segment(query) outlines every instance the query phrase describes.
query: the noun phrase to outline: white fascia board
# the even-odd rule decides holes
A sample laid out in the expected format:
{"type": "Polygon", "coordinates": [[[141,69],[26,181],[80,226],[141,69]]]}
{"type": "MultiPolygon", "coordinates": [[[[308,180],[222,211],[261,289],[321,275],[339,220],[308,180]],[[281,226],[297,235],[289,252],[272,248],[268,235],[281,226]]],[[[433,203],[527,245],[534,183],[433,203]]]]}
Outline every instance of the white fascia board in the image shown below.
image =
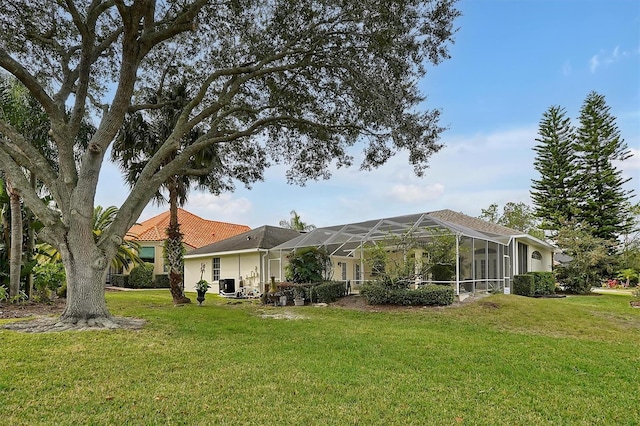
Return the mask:
{"type": "Polygon", "coordinates": [[[519,239],[523,239],[531,241],[535,243],[544,247],[547,247],[553,250],[555,250],[557,247],[554,245],[539,239],[531,235],[527,234],[523,234],[519,235],[515,235],[511,238],[519,239]]]}
{"type": "Polygon", "coordinates": [[[229,255],[243,254],[252,253],[259,253],[268,252],[268,249],[259,249],[253,248],[255,249],[248,249],[231,251],[219,252],[215,252],[200,254],[196,254],[192,255],[186,254],[184,256],[185,259],[192,259],[210,257],[219,257],[229,255]]]}

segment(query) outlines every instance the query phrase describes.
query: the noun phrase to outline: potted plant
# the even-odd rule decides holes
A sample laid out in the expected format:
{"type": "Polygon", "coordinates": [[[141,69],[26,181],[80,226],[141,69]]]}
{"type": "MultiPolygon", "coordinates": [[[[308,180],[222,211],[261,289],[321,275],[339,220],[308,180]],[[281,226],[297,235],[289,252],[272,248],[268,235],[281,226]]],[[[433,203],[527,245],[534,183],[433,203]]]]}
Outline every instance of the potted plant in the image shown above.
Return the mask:
{"type": "Polygon", "coordinates": [[[294,289],[294,305],[297,306],[303,306],[305,301],[305,292],[303,287],[301,286],[296,286],[294,289]]]}
{"type": "Polygon", "coordinates": [[[205,295],[207,291],[210,287],[209,283],[205,280],[201,279],[196,283],[197,299],[200,307],[205,299],[205,295]]]}

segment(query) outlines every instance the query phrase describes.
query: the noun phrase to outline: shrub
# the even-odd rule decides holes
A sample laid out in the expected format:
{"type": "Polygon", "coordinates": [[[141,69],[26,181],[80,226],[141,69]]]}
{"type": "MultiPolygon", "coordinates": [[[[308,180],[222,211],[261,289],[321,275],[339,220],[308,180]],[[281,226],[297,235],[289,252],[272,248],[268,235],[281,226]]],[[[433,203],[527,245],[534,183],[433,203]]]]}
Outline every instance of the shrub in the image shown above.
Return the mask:
{"type": "Polygon", "coordinates": [[[346,295],[346,286],[344,282],[330,281],[311,287],[310,292],[310,297],[312,302],[331,303],[346,295]]]}
{"type": "Polygon", "coordinates": [[[299,249],[288,255],[289,264],[285,268],[285,278],[289,281],[296,283],[310,283],[321,282],[331,264],[331,259],[324,248],[309,247],[299,249]]]}
{"type": "Polygon", "coordinates": [[[546,295],[555,294],[555,281],[553,272],[530,272],[526,274],[534,277],[534,295],[546,295]]]}
{"type": "Polygon", "coordinates": [[[455,297],[454,287],[442,285],[428,285],[415,289],[390,288],[380,283],[379,282],[364,284],[360,294],[367,299],[367,303],[374,305],[380,305],[384,304],[408,306],[427,306],[434,305],[443,306],[453,304],[455,297]]]}
{"type": "Polygon", "coordinates": [[[8,297],[8,292],[6,288],[6,287],[0,285],[0,301],[3,301],[7,299],[8,297]]]}
{"type": "Polygon", "coordinates": [[[112,286],[124,288],[129,288],[129,275],[117,274],[112,274],[110,279],[110,283],[112,286]]]}
{"type": "Polygon", "coordinates": [[[56,262],[48,262],[50,263],[38,264],[35,265],[32,271],[36,299],[45,302],[51,300],[53,295],[66,281],[66,276],[63,264],[56,262]]]}
{"type": "Polygon", "coordinates": [[[156,275],[153,282],[153,287],[156,288],[170,288],[170,283],[169,276],[166,274],[159,274],[161,275],[156,275]]]}
{"type": "Polygon", "coordinates": [[[134,267],[131,271],[129,277],[129,283],[132,288],[153,288],[153,270],[154,266],[150,263],[142,263],[144,264],[134,267]]]}
{"type": "Polygon", "coordinates": [[[528,296],[530,297],[535,295],[534,275],[524,274],[522,275],[514,275],[513,284],[514,294],[519,295],[528,296]]]}

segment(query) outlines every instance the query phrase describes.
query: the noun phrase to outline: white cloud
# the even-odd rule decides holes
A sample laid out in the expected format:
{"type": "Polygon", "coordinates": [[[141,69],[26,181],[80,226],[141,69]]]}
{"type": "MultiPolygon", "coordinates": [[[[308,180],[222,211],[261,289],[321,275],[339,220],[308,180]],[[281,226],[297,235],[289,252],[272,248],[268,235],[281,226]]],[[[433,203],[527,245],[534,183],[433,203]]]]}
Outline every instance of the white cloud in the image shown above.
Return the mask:
{"type": "Polygon", "coordinates": [[[635,55],[640,54],[640,48],[633,50],[629,51],[625,50],[621,50],[619,46],[617,46],[611,51],[602,50],[597,54],[591,57],[590,61],[589,61],[591,73],[595,73],[597,69],[604,65],[607,66],[622,59],[622,58],[629,57],[635,55]]]}
{"type": "Polygon", "coordinates": [[[599,66],[600,64],[600,62],[598,56],[599,55],[594,55],[590,60],[590,69],[593,74],[599,66]]]}
{"type": "Polygon", "coordinates": [[[632,156],[624,162],[624,165],[625,169],[630,170],[640,170],[640,148],[632,148],[630,149],[632,156]]]}
{"type": "Polygon", "coordinates": [[[443,184],[439,183],[422,185],[408,184],[410,185],[402,184],[395,184],[388,193],[389,196],[403,203],[418,203],[430,201],[440,198],[444,193],[445,188],[443,184]]]}
{"type": "Polygon", "coordinates": [[[194,213],[201,212],[206,217],[225,218],[216,220],[233,221],[233,218],[241,218],[246,215],[252,209],[252,205],[251,201],[243,197],[235,197],[231,194],[227,193],[216,196],[212,194],[201,192],[194,192],[189,197],[189,205],[194,213]]]}

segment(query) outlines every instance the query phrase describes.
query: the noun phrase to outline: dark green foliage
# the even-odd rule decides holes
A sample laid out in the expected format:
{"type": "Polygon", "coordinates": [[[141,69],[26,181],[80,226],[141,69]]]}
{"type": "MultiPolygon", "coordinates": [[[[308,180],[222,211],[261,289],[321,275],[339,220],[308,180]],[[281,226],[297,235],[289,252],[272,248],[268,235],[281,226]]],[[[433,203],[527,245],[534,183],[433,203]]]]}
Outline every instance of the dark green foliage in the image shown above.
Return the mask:
{"type": "Polygon", "coordinates": [[[415,289],[390,288],[379,282],[374,282],[363,285],[360,294],[367,299],[367,303],[371,305],[391,305],[414,306],[427,306],[432,305],[445,306],[454,303],[455,293],[453,287],[440,285],[428,285],[415,289]]]}
{"type": "Polygon", "coordinates": [[[517,295],[529,296],[530,297],[535,295],[535,288],[534,275],[524,274],[522,275],[514,275],[513,284],[513,293],[517,295]]]}
{"type": "Polygon", "coordinates": [[[156,288],[170,288],[170,285],[169,276],[165,274],[160,274],[162,275],[156,275],[153,282],[153,287],[156,288]]]}
{"type": "Polygon", "coordinates": [[[558,282],[562,284],[566,291],[579,294],[585,294],[590,293],[592,287],[599,287],[603,279],[610,277],[617,267],[616,258],[610,255],[607,248],[614,246],[615,242],[605,240],[596,236],[591,227],[583,223],[569,224],[561,228],[556,237],[556,244],[573,260],[556,268],[558,282]]]}
{"type": "Polygon", "coordinates": [[[153,288],[153,270],[154,266],[150,263],[142,263],[144,264],[134,267],[131,271],[129,277],[129,283],[132,288],[153,288]]]}
{"type": "MultiPolygon", "coordinates": [[[[455,266],[450,264],[435,264],[430,267],[429,271],[432,273],[432,277],[434,281],[448,281],[452,280],[455,274],[455,266]]],[[[448,283],[444,284],[448,286],[448,283]]]]}
{"type": "Polygon", "coordinates": [[[324,282],[321,284],[314,286],[310,288],[310,298],[312,302],[317,303],[331,303],[346,295],[346,286],[344,282],[333,281],[331,282],[324,282]]]}
{"type": "Polygon", "coordinates": [[[574,144],[575,137],[574,130],[564,108],[557,106],[552,106],[544,114],[539,126],[539,138],[535,139],[538,143],[534,149],[537,155],[533,165],[540,175],[539,179],[532,182],[531,196],[535,207],[535,216],[542,220],[541,228],[556,231],[560,228],[563,221],[572,220],[576,213],[576,156],[574,144]]]}
{"type": "Polygon", "coordinates": [[[285,276],[287,280],[296,283],[314,283],[321,282],[326,276],[326,272],[330,266],[331,261],[329,256],[324,248],[306,247],[297,250],[288,255],[289,264],[285,268],[285,276]]]}
{"type": "Polygon", "coordinates": [[[553,272],[529,272],[528,275],[532,275],[534,278],[534,295],[548,295],[555,294],[555,280],[553,272]]]}
{"type": "MultiPolygon", "coordinates": [[[[623,178],[622,171],[613,164],[617,161],[623,161],[631,156],[628,146],[621,137],[616,124],[616,118],[612,116],[603,96],[592,91],[587,97],[581,109],[576,139],[576,150],[578,154],[577,173],[581,177],[578,181],[579,200],[578,205],[579,210],[578,219],[589,224],[595,237],[614,242],[620,234],[628,232],[633,224],[629,200],[632,193],[622,187],[630,178],[623,178]]],[[[610,252],[615,248],[609,245],[610,252]]]]}
{"type": "Polygon", "coordinates": [[[129,275],[119,274],[112,274],[110,279],[110,283],[112,286],[124,288],[130,288],[129,281],[129,275]]]}
{"type": "Polygon", "coordinates": [[[611,255],[615,251],[617,238],[631,229],[633,220],[630,201],[633,192],[623,188],[630,178],[625,179],[615,163],[628,159],[631,154],[617,127],[615,117],[610,114],[610,107],[606,105],[604,96],[591,91],[586,98],[580,111],[578,128],[572,128],[563,108],[553,106],[543,116],[540,126],[535,166],[541,178],[533,181],[532,194],[537,216],[543,220],[543,228],[554,230],[554,234],[567,223],[585,223],[594,236],[610,243],[607,247],[611,255]]]}

